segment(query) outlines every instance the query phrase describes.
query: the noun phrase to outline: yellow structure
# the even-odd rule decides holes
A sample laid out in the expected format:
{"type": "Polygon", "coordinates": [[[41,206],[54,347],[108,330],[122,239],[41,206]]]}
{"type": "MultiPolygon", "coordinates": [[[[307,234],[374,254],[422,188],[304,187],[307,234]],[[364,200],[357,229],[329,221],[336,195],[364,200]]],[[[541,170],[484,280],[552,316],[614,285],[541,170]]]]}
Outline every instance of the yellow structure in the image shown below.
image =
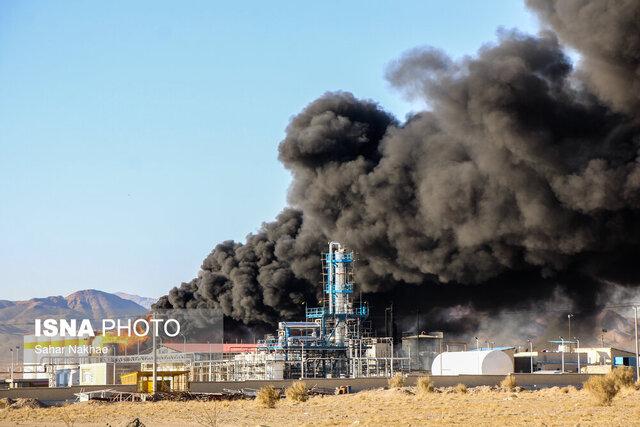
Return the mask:
{"type": "MultiPolygon", "coordinates": [[[[157,371],[157,391],[188,391],[189,387],[189,371],[157,371]]],[[[153,371],[137,371],[128,374],[122,375],[121,380],[122,384],[135,384],[137,392],[142,392],[153,393],[153,371]]]]}

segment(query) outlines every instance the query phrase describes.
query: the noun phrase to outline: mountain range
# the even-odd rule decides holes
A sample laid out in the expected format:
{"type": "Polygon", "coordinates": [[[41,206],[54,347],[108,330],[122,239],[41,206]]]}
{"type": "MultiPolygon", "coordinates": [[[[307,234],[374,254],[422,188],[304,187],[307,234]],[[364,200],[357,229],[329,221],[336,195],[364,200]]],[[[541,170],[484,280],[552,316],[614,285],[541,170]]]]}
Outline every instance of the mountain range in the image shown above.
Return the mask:
{"type": "Polygon", "coordinates": [[[75,292],[65,297],[61,296],[55,296],[19,301],[0,300],[0,363],[10,363],[11,353],[9,349],[19,346],[19,353],[22,354],[23,335],[34,333],[34,327],[35,319],[55,318],[60,319],[84,319],[99,320],[107,318],[115,318],[132,317],[146,314],[148,309],[135,301],[139,301],[146,304],[149,298],[126,294],[127,298],[97,290],[91,289],[75,292]]]}
{"type": "Polygon", "coordinates": [[[152,305],[157,302],[158,298],[154,298],[144,297],[138,295],[134,295],[122,292],[116,292],[113,294],[126,300],[129,300],[147,309],[150,309],[152,305]]]}

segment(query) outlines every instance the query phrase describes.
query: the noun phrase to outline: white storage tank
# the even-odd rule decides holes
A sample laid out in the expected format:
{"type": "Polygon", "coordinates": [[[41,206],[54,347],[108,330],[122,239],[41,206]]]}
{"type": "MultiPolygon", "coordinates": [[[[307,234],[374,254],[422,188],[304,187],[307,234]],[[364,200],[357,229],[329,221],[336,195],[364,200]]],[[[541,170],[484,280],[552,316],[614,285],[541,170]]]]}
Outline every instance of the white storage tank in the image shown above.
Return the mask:
{"type": "Polygon", "coordinates": [[[28,335],[24,335],[23,350],[23,358],[24,364],[32,364],[36,363],[37,359],[36,358],[35,347],[38,342],[38,337],[33,334],[28,335]]]}
{"type": "Polygon", "coordinates": [[[41,347],[38,349],[36,349],[35,353],[36,363],[40,364],[45,363],[45,357],[47,357],[50,350],[51,342],[51,337],[43,336],[39,336],[41,337],[37,337],[37,341],[36,346],[41,347]]]}
{"type": "Polygon", "coordinates": [[[78,363],[78,359],[75,357],[77,354],[77,347],[80,340],[76,337],[64,337],[64,354],[67,358],[64,363],[78,363]]]}
{"type": "Polygon", "coordinates": [[[434,360],[432,366],[432,375],[506,375],[514,372],[514,365],[512,360],[505,352],[498,350],[482,350],[480,351],[454,352],[445,352],[437,356],[434,360]]]}

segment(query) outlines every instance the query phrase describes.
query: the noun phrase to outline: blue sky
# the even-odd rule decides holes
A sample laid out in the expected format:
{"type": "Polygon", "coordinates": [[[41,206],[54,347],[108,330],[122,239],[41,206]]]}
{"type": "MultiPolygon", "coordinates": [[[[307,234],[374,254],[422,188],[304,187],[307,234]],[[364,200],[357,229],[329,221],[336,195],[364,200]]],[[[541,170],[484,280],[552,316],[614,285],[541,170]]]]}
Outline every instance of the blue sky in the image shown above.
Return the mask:
{"type": "Polygon", "coordinates": [[[68,294],[87,287],[156,297],[196,275],[202,260],[218,242],[229,239],[241,240],[284,208],[290,176],[277,160],[277,148],[289,119],[325,91],[344,90],[376,101],[400,118],[422,106],[407,103],[383,80],[385,65],[406,50],[419,45],[435,45],[455,56],[472,55],[484,43],[494,41],[496,29],[501,26],[535,34],[539,27],[520,1],[451,1],[253,2],[175,2],[163,1],[57,2],[0,0],[0,295],[0,299],[19,299],[68,294]]]}

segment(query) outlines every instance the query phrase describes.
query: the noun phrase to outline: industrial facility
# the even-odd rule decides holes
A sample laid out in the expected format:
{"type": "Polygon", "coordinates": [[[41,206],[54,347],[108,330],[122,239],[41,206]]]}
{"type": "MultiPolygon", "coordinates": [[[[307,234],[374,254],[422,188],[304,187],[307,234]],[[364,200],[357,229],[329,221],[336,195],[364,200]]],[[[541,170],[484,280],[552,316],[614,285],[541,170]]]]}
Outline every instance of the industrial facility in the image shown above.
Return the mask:
{"type": "Polygon", "coordinates": [[[227,381],[252,379],[345,378],[392,376],[395,371],[408,370],[409,358],[395,356],[393,338],[366,336],[363,330],[363,322],[370,314],[366,302],[354,301],[353,265],[355,260],[353,252],[347,252],[339,242],[331,241],[329,245],[329,251],[323,255],[322,280],[324,296],[321,307],[306,307],[306,321],[291,322],[287,321],[279,322],[277,332],[259,341],[255,353],[238,354],[233,360],[199,362],[195,364],[196,376],[206,378],[211,381],[227,381]]]}
{"type": "MultiPolygon", "coordinates": [[[[10,379],[6,382],[10,387],[33,386],[58,387],[121,384],[136,384],[139,391],[165,390],[187,390],[192,382],[217,382],[259,380],[281,380],[305,378],[351,378],[390,377],[397,374],[446,376],[467,375],[505,375],[513,373],[603,373],[617,366],[636,366],[635,354],[611,347],[591,348],[580,347],[579,341],[552,341],[557,349],[533,351],[532,345],[524,352],[517,346],[480,348],[477,336],[475,348],[468,351],[466,342],[445,341],[444,332],[415,332],[403,334],[400,343],[395,343],[392,336],[374,336],[364,327],[370,311],[366,301],[362,301],[354,282],[355,253],[347,251],[338,241],[328,243],[328,252],[322,254],[322,298],[318,307],[306,307],[304,321],[280,321],[275,332],[254,343],[185,342],[157,342],[153,339],[104,335],[90,338],[52,337],[29,335],[24,337],[24,358],[19,370],[12,366],[10,379]]],[[[212,339],[215,335],[212,329],[207,329],[206,339],[212,339]]]]}
{"type": "MultiPolygon", "coordinates": [[[[185,343],[165,342],[158,346],[150,340],[109,335],[85,338],[26,335],[24,339],[24,354],[20,378],[11,370],[11,386],[34,385],[57,387],[63,386],[136,383],[142,388],[149,388],[148,372],[155,368],[164,388],[174,384],[174,378],[180,378],[180,389],[191,381],[230,381],[317,378],[385,377],[410,370],[410,357],[419,358],[427,338],[419,337],[412,357],[410,348],[406,356],[401,348],[394,348],[393,337],[374,337],[364,331],[364,321],[369,317],[369,306],[361,300],[356,301],[353,268],[355,260],[353,252],[347,252],[339,242],[330,242],[327,253],[322,255],[322,274],[323,296],[320,307],[307,307],[304,321],[280,321],[276,332],[253,344],[185,343]]],[[[434,353],[430,352],[428,357],[433,359],[434,353]]]]}

